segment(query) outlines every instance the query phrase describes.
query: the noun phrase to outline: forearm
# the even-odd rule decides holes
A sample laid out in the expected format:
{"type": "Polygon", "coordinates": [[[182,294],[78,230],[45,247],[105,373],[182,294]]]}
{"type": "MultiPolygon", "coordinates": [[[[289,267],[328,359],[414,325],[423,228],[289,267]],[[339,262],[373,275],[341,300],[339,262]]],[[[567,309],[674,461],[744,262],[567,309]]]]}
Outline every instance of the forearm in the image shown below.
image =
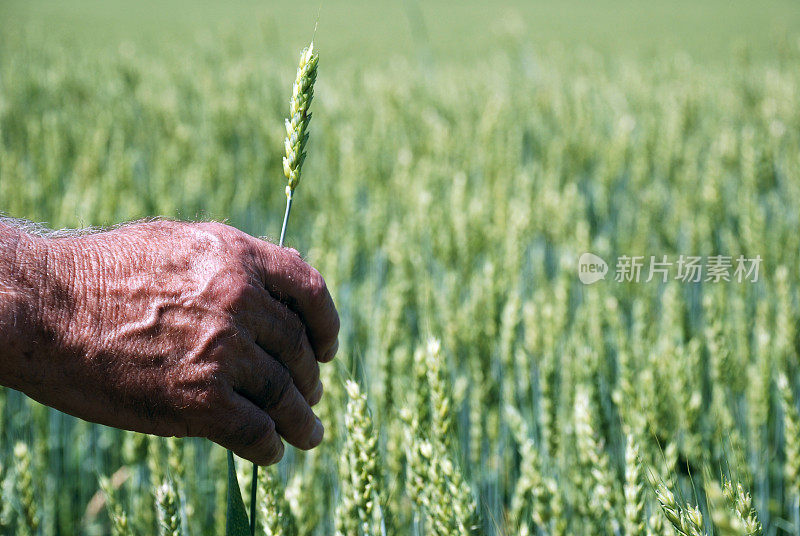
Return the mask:
{"type": "Polygon", "coordinates": [[[18,227],[0,221],[0,384],[14,388],[20,389],[32,371],[30,362],[36,352],[33,343],[39,322],[40,314],[41,288],[44,282],[42,277],[47,260],[46,247],[43,239],[30,234],[18,227]]]}

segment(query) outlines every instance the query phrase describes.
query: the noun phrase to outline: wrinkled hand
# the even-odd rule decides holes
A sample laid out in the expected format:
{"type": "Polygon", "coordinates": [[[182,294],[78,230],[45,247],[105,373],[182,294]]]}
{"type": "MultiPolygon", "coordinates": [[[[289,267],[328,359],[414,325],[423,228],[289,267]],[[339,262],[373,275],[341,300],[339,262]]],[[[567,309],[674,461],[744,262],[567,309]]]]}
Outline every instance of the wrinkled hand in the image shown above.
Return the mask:
{"type": "Polygon", "coordinates": [[[38,285],[35,328],[26,366],[17,368],[18,376],[9,383],[42,402],[79,417],[106,425],[165,436],[199,436],[208,438],[261,466],[279,461],[283,453],[282,438],[300,449],[311,449],[322,441],[324,427],[310,408],[323,396],[318,363],[330,361],[336,353],[339,318],[322,276],[292,249],[280,248],[220,223],[188,223],[160,221],[130,225],[108,232],[69,238],[36,239],[35,254],[25,257],[26,246],[17,248],[30,267],[25,272],[32,288],[38,285]]]}

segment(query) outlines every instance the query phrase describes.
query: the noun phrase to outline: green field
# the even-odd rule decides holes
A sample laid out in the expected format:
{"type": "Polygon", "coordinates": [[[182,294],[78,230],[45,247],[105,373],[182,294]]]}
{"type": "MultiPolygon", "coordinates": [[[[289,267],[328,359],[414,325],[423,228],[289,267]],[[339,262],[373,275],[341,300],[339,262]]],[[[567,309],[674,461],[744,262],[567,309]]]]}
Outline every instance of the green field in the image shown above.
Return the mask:
{"type": "MultiPolygon", "coordinates": [[[[800,78],[800,5],[796,2],[507,2],[352,2],[325,0],[315,44],[321,55],[308,157],[292,214],[288,241],[325,275],[343,319],[336,365],[322,367],[326,394],[318,410],[327,428],[323,445],[308,454],[289,449],[261,487],[260,534],[427,535],[800,535],[800,78]],[[579,279],[578,258],[589,251],[609,262],[607,279],[585,286],[579,279]],[[641,281],[616,281],[617,258],[644,256],[641,281]],[[677,280],[680,256],[701,256],[705,270],[698,282],[677,280]],[[737,257],[761,259],[758,281],[736,281],[737,257]],[[713,256],[730,256],[729,281],[708,280],[713,256]],[[667,282],[647,279],[650,256],[671,261],[667,282]]],[[[318,2],[51,2],[0,2],[0,212],[58,227],[103,226],[146,217],[223,220],[251,234],[277,237],[284,212],[283,125],[298,55],[312,35],[318,2]]],[[[165,482],[177,495],[184,535],[225,533],[226,451],[202,439],[168,440],[96,426],[45,408],[14,391],[0,389],[0,534],[156,534],[158,506],[153,492],[165,482]],[[111,477],[104,495],[98,481],[111,477]]],[[[249,465],[239,460],[241,487],[248,487],[249,465]]]]}
{"type": "Polygon", "coordinates": [[[466,0],[461,2],[404,0],[357,3],[346,0],[300,0],[293,2],[234,0],[222,3],[203,0],[195,2],[142,0],[138,2],[87,0],[64,2],[52,0],[6,0],[0,4],[0,27],[4,36],[14,42],[19,30],[40,31],[39,36],[60,44],[66,42],[71,52],[110,48],[114,51],[122,41],[159,53],[166,49],[190,50],[198,35],[232,38],[248,48],[247,53],[291,55],[307,43],[317,12],[321,17],[317,40],[329,62],[346,58],[355,64],[384,64],[392,58],[413,58],[429,53],[444,62],[460,64],[489,56],[514,38],[534,47],[553,45],[568,48],[589,47],[608,56],[641,57],[664,51],[682,51],[701,61],[721,61],[743,48],[761,58],[774,58],[781,49],[794,46],[800,23],[800,6],[792,0],[766,0],[758,3],[726,0],[655,2],[628,0],[603,0],[591,3],[578,0],[525,2],[507,1],[494,3],[466,0]]]}

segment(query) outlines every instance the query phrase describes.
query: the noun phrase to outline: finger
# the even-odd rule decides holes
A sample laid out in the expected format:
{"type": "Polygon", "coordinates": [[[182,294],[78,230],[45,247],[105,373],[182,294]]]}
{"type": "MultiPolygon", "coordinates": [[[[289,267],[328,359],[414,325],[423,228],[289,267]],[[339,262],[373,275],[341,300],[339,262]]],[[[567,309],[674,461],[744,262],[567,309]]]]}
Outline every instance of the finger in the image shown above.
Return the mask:
{"type": "Polygon", "coordinates": [[[311,449],[320,443],[324,434],[324,428],[313,412],[309,404],[294,384],[287,368],[255,345],[255,352],[262,354],[255,367],[235,382],[234,388],[260,408],[266,412],[275,424],[275,429],[288,442],[298,448],[305,450],[311,449]]]}
{"type": "Polygon", "coordinates": [[[340,325],[338,313],[324,280],[319,272],[302,260],[297,251],[287,248],[281,248],[266,242],[259,241],[259,256],[262,279],[265,288],[279,300],[285,303],[300,316],[307,329],[308,338],[318,361],[329,361],[333,358],[340,325]]]}
{"type": "Polygon", "coordinates": [[[319,367],[307,336],[305,326],[298,316],[285,305],[275,299],[267,292],[262,289],[257,291],[247,310],[240,313],[241,322],[252,336],[258,346],[271,356],[275,357],[288,368],[295,385],[309,404],[316,404],[321,394],[320,374],[319,367]]]}
{"type": "Polygon", "coordinates": [[[316,447],[321,443],[324,435],[324,427],[318,417],[314,414],[309,405],[295,387],[292,385],[283,392],[282,398],[266,411],[275,423],[276,429],[281,436],[288,442],[298,448],[306,450],[316,447]]]}
{"type": "Polygon", "coordinates": [[[226,411],[225,418],[217,420],[213,433],[208,437],[214,442],[232,451],[237,455],[259,465],[269,465],[279,462],[284,452],[284,446],[276,430],[275,423],[267,414],[241,395],[233,393],[232,408],[226,411]]]}
{"type": "Polygon", "coordinates": [[[325,356],[319,361],[324,362],[328,362],[332,360],[335,356],[337,352],[339,347],[339,343],[338,338],[337,338],[334,343],[325,356]]]}

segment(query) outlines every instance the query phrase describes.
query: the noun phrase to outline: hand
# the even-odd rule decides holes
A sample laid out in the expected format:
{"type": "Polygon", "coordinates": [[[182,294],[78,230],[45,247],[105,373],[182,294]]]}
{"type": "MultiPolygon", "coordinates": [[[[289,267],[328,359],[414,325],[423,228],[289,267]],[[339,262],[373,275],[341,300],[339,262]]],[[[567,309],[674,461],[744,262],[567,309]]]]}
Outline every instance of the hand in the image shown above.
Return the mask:
{"type": "Polygon", "coordinates": [[[283,455],[282,438],[298,448],[309,449],[319,444],[325,430],[311,408],[323,396],[317,363],[330,361],[336,353],[339,318],[322,276],[291,249],[281,248],[219,223],[188,223],[162,221],[124,226],[112,231],[68,238],[20,240],[15,257],[24,261],[24,283],[36,304],[25,304],[32,317],[31,344],[6,366],[5,383],[50,406],[93,422],[163,436],[201,436],[209,439],[260,465],[276,463],[283,455]]]}

